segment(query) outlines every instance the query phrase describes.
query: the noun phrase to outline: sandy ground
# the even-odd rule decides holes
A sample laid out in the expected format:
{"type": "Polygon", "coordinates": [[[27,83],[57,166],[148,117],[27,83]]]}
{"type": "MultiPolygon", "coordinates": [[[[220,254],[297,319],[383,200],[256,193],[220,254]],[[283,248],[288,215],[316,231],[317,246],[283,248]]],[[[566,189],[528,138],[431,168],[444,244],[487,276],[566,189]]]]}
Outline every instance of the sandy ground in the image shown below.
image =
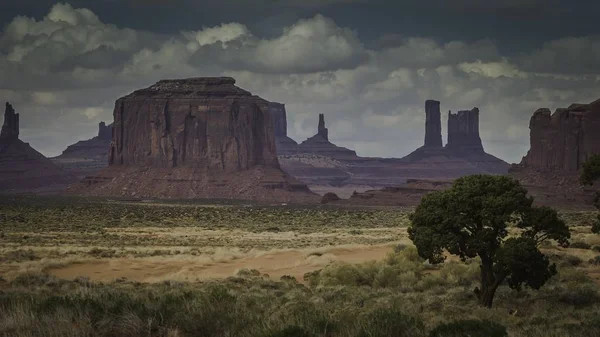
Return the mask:
{"type": "Polygon", "coordinates": [[[333,262],[357,263],[382,259],[393,250],[393,245],[381,245],[377,246],[358,246],[336,247],[306,250],[280,250],[251,252],[242,257],[231,255],[222,255],[218,256],[208,255],[177,257],[163,257],[100,259],[92,261],[73,264],[61,268],[49,269],[49,273],[64,279],[73,279],[79,276],[87,277],[91,280],[107,282],[120,278],[125,278],[132,281],[147,282],[159,282],[167,280],[186,281],[217,279],[233,276],[241,269],[255,269],[275,279],[279,279],[282,275],[291,275],[302,283],[304,274],[321,268],[333,262]]]}

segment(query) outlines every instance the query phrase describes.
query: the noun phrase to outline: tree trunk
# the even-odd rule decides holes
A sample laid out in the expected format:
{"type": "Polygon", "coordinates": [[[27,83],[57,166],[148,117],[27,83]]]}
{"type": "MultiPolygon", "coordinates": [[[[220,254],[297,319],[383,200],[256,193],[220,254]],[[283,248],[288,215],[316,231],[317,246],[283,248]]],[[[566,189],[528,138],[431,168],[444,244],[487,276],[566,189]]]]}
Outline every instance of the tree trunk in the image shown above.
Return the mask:
{"type": "Polygon", "coordinates": [[[481,289],[476,287],[475,292],[478,298],[480,306],[488,308],[491,308],[492,306],[495,293],[501,281],[497,279],[493,271],[493,263],[491,259],[482,257],[482,264],[480,265],[481,275],[481,289]]]}

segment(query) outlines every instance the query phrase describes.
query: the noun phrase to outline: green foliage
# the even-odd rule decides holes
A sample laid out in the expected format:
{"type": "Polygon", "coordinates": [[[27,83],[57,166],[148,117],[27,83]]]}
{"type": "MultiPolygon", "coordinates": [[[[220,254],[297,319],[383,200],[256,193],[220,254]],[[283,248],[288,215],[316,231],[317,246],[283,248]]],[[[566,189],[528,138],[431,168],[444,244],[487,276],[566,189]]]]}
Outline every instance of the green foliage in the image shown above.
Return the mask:
{"type": "Polygon", "coordinates": [[[561,246],[568,247],[570,235],[569,229],[553,209],[546,207],[532,207],[533,199],[527,196],[527,190],[514,179],[502,176],[475,175],[458,179],[450,189],[429,194],[425,196],[410,218],[412,225],[408,230],[410,239],[416,244],[420,256],[435,264],[445,261],[444,251],[457,255],[464,261],[478,256],[481,260],[481,289],[476,289],[481,305],[491,307],[496,288],[505,280],[511,288],[520,290],[523,284],[537,290],[551,277],[556,273],[556,269],[539,250],[538,246],[546,240],[556,240],[561,246]],[[507,239],[510,224],[523,232],[520,237],[507,239]]]}
{"type": "Polygon", "coordinates": [[[600,234],[600,213],[597,217],[596,221],[592,224],[592,228],[591,229],[592,233],[599,234],[600,234]]]}
{"type": "Polygon", "coordinates": [[[309,337],[314,336],[303,328],[296,326],[285,327],[284,329],[270,335],[270,337],[309,337]]]}
{"type": "Polygon", "coordinates": [[[591,245],[585,242],[581,241],[574,241],[576,242],[572,242],[569,246],[570,248],[585,249],[591,249],[591,245]]]}
{"type": "Polygon", "coordinates": [[[406,315],[405,313],[396,308],[379,308],[360,317],[361,325],[357,337],[413,337],[423,335],[425,330],[424,325],[419,319],[406,315]]]}
{"type": "Polygon", "coordinates": [[[591,185],[600,178],[600,154],[591,156],[582,166],[582,171],[580,177],[580,182],[585,185],[591,185]]]}
{"type": "Polygon", "coordinates": [[[538,289],[546,283],[546,281],[557,273],[556,266],[550,263],[548,257],[541,253],[535,244],[530,238],[523,237],[519,238],[508,238],[496,253],[494,268],[494,272],[497,277],[503,277],[511,289],[521,290],[523,283],[533,289],[538,289]]]}
{"type": "Polygon", "coordinates": [[[600,266],[600,255],[598,256],[597,256],[593,258],[589,259],[588,263],[593,265],[596,266],[600,266]]]}
{"type": "Polygon", "coordinates": [[[430,332],[429,337],[503,337],[507,337],[508,335],[506,328],[500,324],[486,320],[461,320],[457,321],[438,325],[435,329],[430,332]]]}

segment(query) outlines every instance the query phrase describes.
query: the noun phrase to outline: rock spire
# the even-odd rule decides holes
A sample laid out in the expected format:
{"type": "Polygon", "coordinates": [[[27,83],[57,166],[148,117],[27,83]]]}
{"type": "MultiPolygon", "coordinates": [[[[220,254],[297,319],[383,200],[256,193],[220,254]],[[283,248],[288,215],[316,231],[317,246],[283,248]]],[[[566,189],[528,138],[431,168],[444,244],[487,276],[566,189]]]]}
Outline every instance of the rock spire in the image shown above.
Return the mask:
{"type": "Polygon", "coordinates": [[[6,102],[5,106],[4,121],[0,134],[0,138],[7,139],[18,139],[19,133],[19,114],[15,113],[14,109],[10,103],[6,102]]]}
{"type": "Polygon", "coordinates": [[[441,123],[440,102],[433,100],[427,100],[425,104],[426,119],[426,123],[425,140],[424,146],[428,148],[440,148],[443,146],[442,141],[441,127],[441,123]]]}

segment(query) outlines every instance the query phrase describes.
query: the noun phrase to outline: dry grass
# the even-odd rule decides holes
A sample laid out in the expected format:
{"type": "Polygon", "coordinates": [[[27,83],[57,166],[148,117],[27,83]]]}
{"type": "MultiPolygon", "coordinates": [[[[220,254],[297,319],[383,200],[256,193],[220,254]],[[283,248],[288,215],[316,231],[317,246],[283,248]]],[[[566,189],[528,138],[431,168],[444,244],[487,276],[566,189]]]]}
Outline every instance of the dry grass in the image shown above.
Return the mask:
{"type": "Polygon", "coordinates": [[[430,266],[417,256],[406,234],[408,212],[399,210],[355,210],[326,208],[266,207],[248,207],[244,205],[208,205],[165,203],[137,203],[87,199],[47,199],[11,198],[0,203],[0,336],[242,336],[293,336],[275,334],[287,328],[304,330],[306,336],[350,337],[379,336],[408,336],[423,337],[440,323],[465,319],[488,320],[507,326],[510,336],[600,336],[600,294],[600,264],[592,263],[600,253],[600,236],[591,233],[588,223],[594,214],[582,212],[562,213],[572,230],[573,241],[583,248],[560,248],[551,243],[542,248],[559,267],[559,274],[539,291],[525,290],[519,294],[501,286],[493,310],[478,308],[472,291],[478,276],[477,260],[465,264],[454,259],[441,266],[430,266]]]}

